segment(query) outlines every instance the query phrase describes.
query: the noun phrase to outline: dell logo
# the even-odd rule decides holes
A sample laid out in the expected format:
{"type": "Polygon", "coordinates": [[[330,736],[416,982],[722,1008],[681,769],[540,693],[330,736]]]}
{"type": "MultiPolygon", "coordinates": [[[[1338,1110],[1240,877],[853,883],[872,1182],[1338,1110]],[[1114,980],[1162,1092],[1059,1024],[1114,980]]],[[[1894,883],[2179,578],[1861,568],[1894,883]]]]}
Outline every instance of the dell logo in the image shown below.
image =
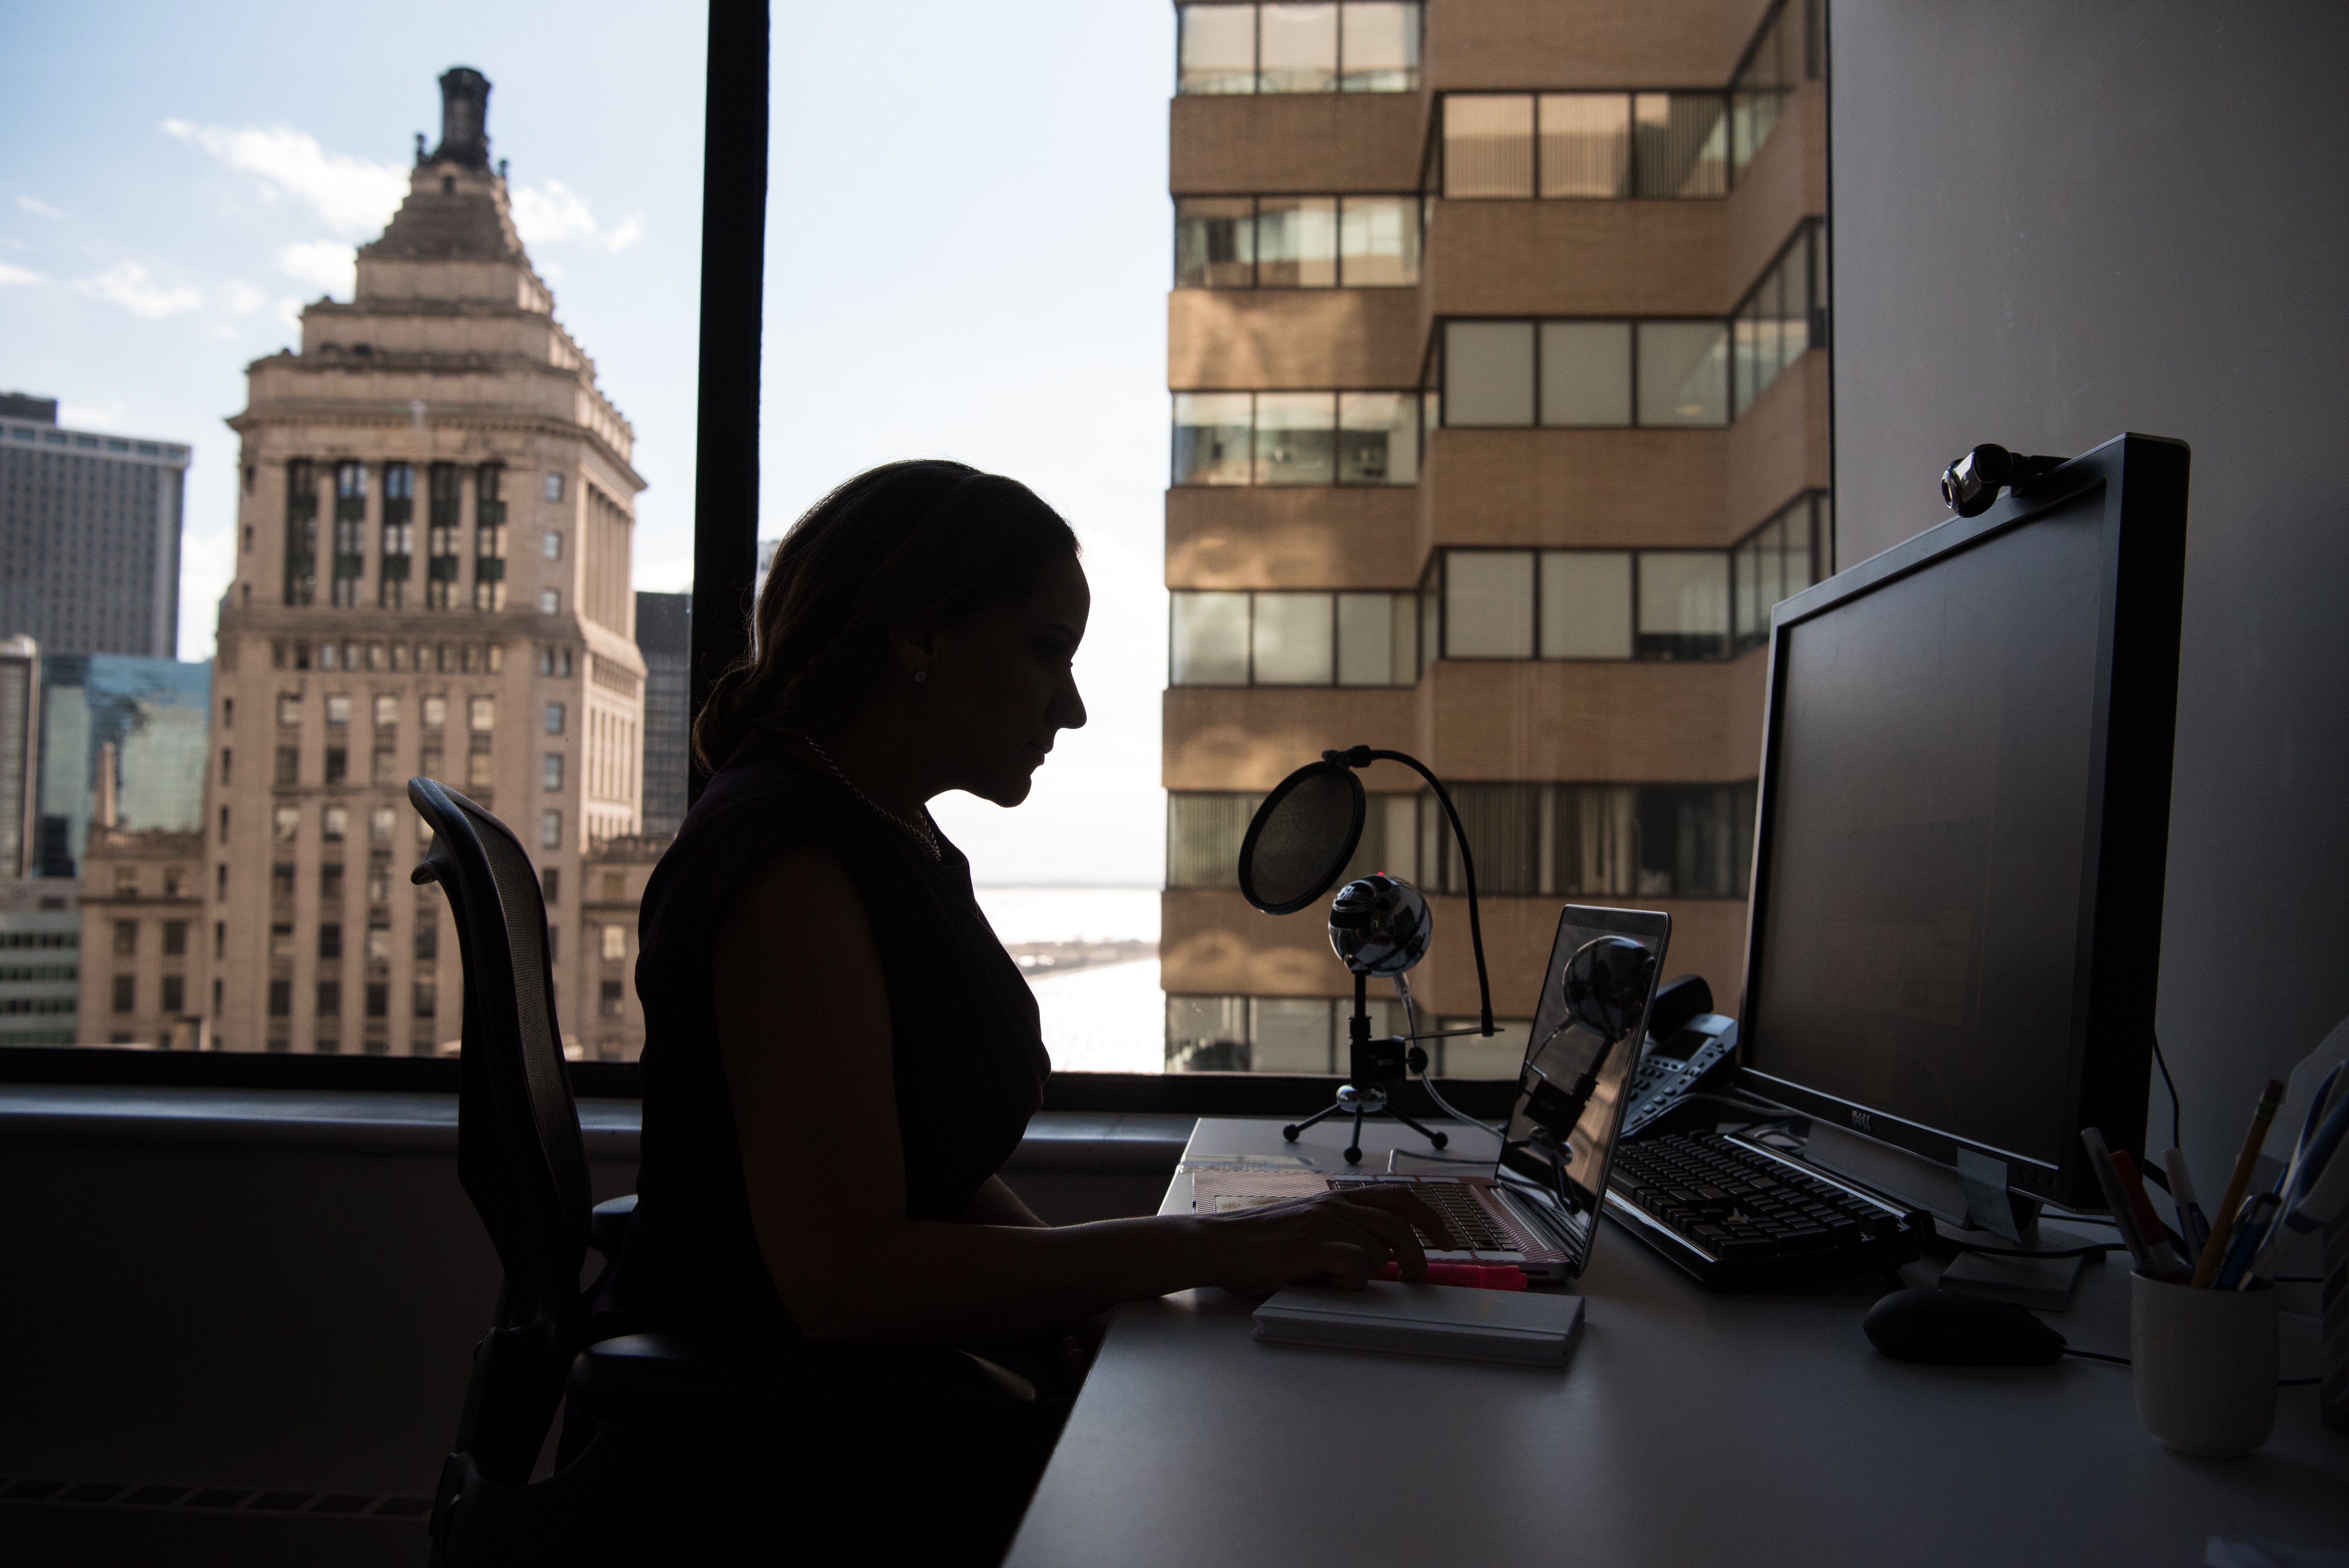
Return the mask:
{"type": "Polygon", "coordinates": [[[1870,1130],[1870,1119],[1868,1112],[1853,1108],[1848,1113],[1852,1125],[1857,1129],[1865,1132],[1870,1130]]]}

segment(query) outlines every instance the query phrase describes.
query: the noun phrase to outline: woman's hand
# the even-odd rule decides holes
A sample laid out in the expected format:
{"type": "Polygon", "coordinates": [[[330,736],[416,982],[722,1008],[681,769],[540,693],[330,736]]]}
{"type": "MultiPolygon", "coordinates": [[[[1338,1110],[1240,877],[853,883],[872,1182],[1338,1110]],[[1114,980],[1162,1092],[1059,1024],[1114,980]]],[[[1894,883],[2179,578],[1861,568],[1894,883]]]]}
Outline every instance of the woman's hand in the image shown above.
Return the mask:
{"type": "Polygon", "coordinates": [[[1427,1260],[1413,1228],[1448,1248],[1457,1244],[1441,1218],[1417,1196],[1395,1187],[1367,1186],[1277,1202],[1235,1212],[1198,1216],[1206,1281],[1237,1295],[1265,1295],[1293,1283],[1325,1283],[1349,1289],[1361,1289],[1372,1273],[1392,1260],[1405,1281],[1423,1280],[1427,1260]]]}

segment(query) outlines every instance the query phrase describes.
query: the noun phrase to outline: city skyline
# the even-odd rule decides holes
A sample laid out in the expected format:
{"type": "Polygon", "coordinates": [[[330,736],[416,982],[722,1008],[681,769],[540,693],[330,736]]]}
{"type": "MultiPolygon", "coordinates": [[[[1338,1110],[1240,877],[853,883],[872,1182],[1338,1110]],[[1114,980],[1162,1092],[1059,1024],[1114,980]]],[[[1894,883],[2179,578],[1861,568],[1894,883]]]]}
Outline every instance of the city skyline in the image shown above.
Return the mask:
{"type": "MultiPolygon", "coordinates": [[[[1154,882],[1163,858],[1155,746],[1166,623],[1154,562],[1165,434],[1161,349],[1168,213],[1132,176],[1162,158],[1173,51],[1172,12],[1040,5],[1016,29],[943,5],[925,9],[921,26],[857,14],[778,14],[776,82],[810,78],[774,98],[761,535],[771,536],[832,484],[874,461],[938,451],[1016,475],[1065,510],[1085,541],[1099,608],[1081,663],[1094,722],[1057,753],[1029,809],[1014,815],[956,797],[938,812],[985,882],[1154,882]],[[1034,74],[1038,43],[1087,61],[1085,71],[1034,74]],[[867,87],[878,75],[907,107],[878,114],[867,87]],[[815,57],[870,67],[805,74],[793,64],[815,57]]],[[[366,67],[345,79],[314,67],[338,54],[310,13],[258,4],[237,8],[238,26],[141,15],[129,48],[90,16],[35,18],[0,71],[0,127],[35,153],[0,195],[0,385],[60,399],[67,422],[182,438],[191,446],[180,653],[205,658],[231,558],[234,438],[221,421],[240,404],[243,366],[292,341],[289,313],[320,297],[349,298],[343,257],[388,219],[417,131],[437,123],[429,81],[451,64],[475,65],[496,82],[494,156],[511,160],[517,224],[640,435],[643,495],[636,585],[673,592],[689,581],[700,139],[700,31],[646,33],[634,13],[505,15],[470,22],[458,37],[367,39],[366,67]],[[618,120],[606,111],[620,98],[646,109],[618,120]]]]}

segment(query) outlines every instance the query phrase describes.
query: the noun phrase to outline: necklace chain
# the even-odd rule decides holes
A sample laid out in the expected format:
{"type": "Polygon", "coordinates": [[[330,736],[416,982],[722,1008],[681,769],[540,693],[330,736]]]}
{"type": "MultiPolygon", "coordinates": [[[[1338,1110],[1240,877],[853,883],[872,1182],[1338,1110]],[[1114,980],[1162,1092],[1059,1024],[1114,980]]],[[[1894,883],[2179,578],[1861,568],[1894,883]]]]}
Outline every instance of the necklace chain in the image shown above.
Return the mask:
{"type": "Polygon", "coordinates": [[[942,861],[942,851],[934,830],[927,822],[926,809],[923,821],[918,823],[900,816],[881,805],[850,779],[831,755],[812,738],[802,736],[802,740],[825,765],[839,782],[867,807],[916,839],[934,861],[942,861]]]}

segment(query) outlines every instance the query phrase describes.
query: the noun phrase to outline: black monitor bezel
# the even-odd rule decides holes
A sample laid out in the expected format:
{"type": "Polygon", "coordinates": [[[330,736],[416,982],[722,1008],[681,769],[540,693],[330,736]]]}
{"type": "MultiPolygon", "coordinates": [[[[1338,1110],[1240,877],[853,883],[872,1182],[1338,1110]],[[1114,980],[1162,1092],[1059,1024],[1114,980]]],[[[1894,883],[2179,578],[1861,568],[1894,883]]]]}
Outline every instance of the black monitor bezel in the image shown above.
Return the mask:
{"type": "Polygon", "coordinates": [[[1812,1088],[1766,1069],[1768,1042],[1756,1019],[1786,671],[1785,643],[1794,627],[2102,490],[2102,574],[2087,818],[2064,1125],[2101,1128],[2114,1148],[2136,1148],[2146,1126],[2159,963],[2183,594],[2189,449],[2178,440],[2131,434],[2114,438],[1974,519],[1951,519],[1778,603],[1772,617],[1765,688],[1766,708],[1741,1006],[1739,1088],[1950,1168],[1961,1149],[2005,1161],[2012,1191],[2074,1211],[2101,1211],[2104,1199],[2076,1140],[2065,1139],[2054,1165],[1812,1088]]]}

